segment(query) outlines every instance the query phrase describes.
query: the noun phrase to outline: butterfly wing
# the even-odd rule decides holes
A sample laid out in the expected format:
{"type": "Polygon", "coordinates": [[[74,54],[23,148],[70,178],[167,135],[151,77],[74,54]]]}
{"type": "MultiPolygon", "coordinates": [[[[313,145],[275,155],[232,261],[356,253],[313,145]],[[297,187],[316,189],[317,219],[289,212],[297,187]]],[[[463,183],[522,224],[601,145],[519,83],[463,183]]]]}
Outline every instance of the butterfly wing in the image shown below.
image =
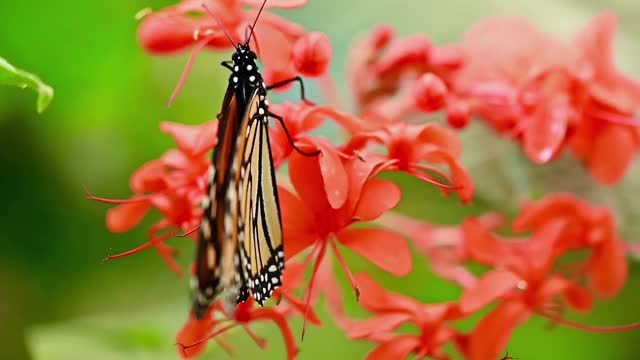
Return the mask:
{"type": "Polygon", "coordinates": [[[224,98],[221,114],[219,118],[219,128],[218,133],[220,137],[213,154],[213,165],[208,184],[206,199],[204,203],[203,216],[199,231],[199,239],[196,253],[195,272],[192,282],[192,293],[194,310],[196,317],[201,318],[220,291],[229,286],[235,273],[235,269],[233,265],[233,256],[236,252],[237,242],[233,244],[233,238],[232,214],[229,210],[238,201],[232,196],[237,187],[233,181],[235,177],[233,160],[236,156],[238,128],[242,127],[240,114],[244,104],[232,87],[229,87],[224,98]]]}
{"type": "Polygon", "coordinates": [[[284,267],[284,256],[282,240],[282,229],[279,203],[275,178],[275,172],[270,145],[267,114],[258,114],[257,109],[264,105],[256,94],[248,110],[253,110],[246,134],[246,145],[243,156],[240,185],[241,203],[240,207],[243,223],[241,227],[244,231],[240,241],[239,251],[242,265],[242,273],[245,283],[244,291],[240,292],[239,301],[244,301],[248,296],[246,289],[250,289],[255,300],[261,305],[270,297],[273,291],[281,285],[281,273],[284,267]]]}

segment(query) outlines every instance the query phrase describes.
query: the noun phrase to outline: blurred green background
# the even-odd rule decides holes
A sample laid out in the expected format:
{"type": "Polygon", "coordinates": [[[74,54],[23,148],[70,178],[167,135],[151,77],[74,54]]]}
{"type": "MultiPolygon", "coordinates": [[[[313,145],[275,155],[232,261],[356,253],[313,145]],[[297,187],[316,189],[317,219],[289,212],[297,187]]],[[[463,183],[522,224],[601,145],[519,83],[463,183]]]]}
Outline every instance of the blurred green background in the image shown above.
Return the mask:
{"type": "MultiPolygon", "coordinates": [[[[128,178],[134,169],[173,146],[171,138],[159,132],[158,121],[169,120],[197,124],[214,117],[221,101],[227,74],[216,64],[229,54],[201,54],[183,91],[170,109],[164,105],[183,68],[187,56],[150,57],[136,43],[134,14],[144,7],[160,8],[173,2],[169,0],[66,1],[0,1],[0,55],[16,66],[31,71],[55,88],[56,95],[51,105],[41,116],[35,112],[35,95],[28,90],[0,86],[0,359],[176,359],[173,336],[188,314],[187,280],[175,277],[153,250],[102,265],[108,247],[119,253],[147,241],[146,224],[126,234],[110,234],[103,225],[106,206],[84,199],[83,184],[100,196],[119,198],[129,197],[128,178]]],[[[640,79],[640,3],[635,0],[460,0],[438,1],[413,0],[391,1],[350,0],[313,0],[304,8],[284,14],[309,29],[327,32],[334,45],[333,74],[346,97],[343,68],[351,39],[383,21],[395,25],[400,35],[424,31],[440,44],[457,40],[472,23],[484,17],[499,14],[525,15],[544,29],[568,38],[591,16],[607,8],[619,13],[621,24],[615,45],[619,65],[629,74],[640,79]]],[[[581,168],[566,158],[546,167],[531,167],[514,146],[492,136],[476,123],[463,133],[465,144],[464,160],[479,188],[477,205],[464,207],[455,200],[442,198],[437,191],[405,177],[398,178],[408,195],[399,210],[439,223],[456,223],[464,216],[490,207],[512,212],[518,200],[556,190],[572,190],[601,204],[614,206],[627,239],[637,241],[640,186],[637,163],[619,185],[610,189],[598,188],[581,168]]],[[[517,331],[508,348],[511,355],[523,359],[633,359],[640,351],[640,333],[594,334],[558,327],[550,331],[543,320],[534,319],[517,331]]],[[[395,279],[376,270],[356,255],[346,254],[354,271],[369,270],[388,287],[429,302],[457,299],[459,289],[432,276],[423,258],[415,256],[415,271],[407,278],[395,279]]],[[[308,330],[299,359],[357,359],[372,348],[366,342],[348,342],[322,310],[325,326],[308,330]]],[[[611,302],[599,303],[591,315],[574,318],[593,324],[618,324],[640,321],[639,295],[640,267],[635,264],[625,292],[611,302]]],[[[231,338],[239,358],[283,359],[282,340],[269,324],[256,328],[270,340],[270,350],[262,352],[242,332],[231,338]]],[[[181,251],[180,261],[186,265],[192,258],[192,245],[182,238],[171,240],[181,251]]],[[[228,355],[211,345],[206,359],[229,359],[228,355]]],[[[357,305],[347,296],[347,306],[357,312],[357,305]]],[[[311,99],[321,96],[312,84],[311,99]]],[[[300,331],[300,321],[293,321],[294,332],[300,331]]]]}

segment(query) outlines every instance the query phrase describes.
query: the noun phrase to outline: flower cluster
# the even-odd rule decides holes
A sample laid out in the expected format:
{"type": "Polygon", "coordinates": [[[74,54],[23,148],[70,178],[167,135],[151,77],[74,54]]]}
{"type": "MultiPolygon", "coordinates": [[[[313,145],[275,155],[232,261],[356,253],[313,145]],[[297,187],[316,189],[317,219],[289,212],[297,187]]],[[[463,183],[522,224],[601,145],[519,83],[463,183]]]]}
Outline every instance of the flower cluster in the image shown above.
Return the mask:
{"type": "MultiPolygon", "coordinates": [[[[191,314],[177,336],[179,354],[185,359],[197,356],[211,338],[229,352],[233,351],[220,335],[235,327],[242,327],[261,348],[267,343],[248,326],[259,321],[273,322],[283,334],[289,360],[300,350],[287,320],[297,315],[320,327],[321,322],[314,309],[318,296],[324,294],[329,312],[349,339],[366,340],[377,344],[366,359],[451,358],[450,348],[472,360],[499,359],[515,329],[535,314],[553,322],[590,331],[617,331],[638,328],[638,324],[607,328],[582,325],[563,318],[565,310],[589,311],[596,299],[608,299],[619,293],[627,281],[626,246],[617,234],[615,218],[608,208],[591,205],[571,194],[554,194],[523,204],[509,231],[516,236],[503,235],[507,217],[496,211],[465,219],[460,225],[433,225],[392,211],[407,193],[386,173],[403,172],[466,203],[473,201],[474,183],[459,159],[464,147],[456,131],[475,117],[521,144],[528,158],[535,163],[547,163],[569,146],[601,184],[613,184],[624,174],[640,139],[633,115],[640,103],[640,85],[614,69],[611,44],[617,18],[603,13],[592,20],[573,42],[559,41],[517,18],[492,18],[473,27],[459,43],[436,47],[424,33],[396,40],[390,25],[381,25],[354,44],[346,74],[358,112],[349,114],[331,103],[335,96],[328,80],[322,87],[329,104],[317,105],[305,102],[276,104],[270,109],[283,118],[289,133],[277,126],[269,128],[275,168],[288,164],[288,175],[278,174],[278,192],[282,216],[286,265],[282,287],[276,290],[277,306],[261,308],[251,299],[229,313],[220,301],[213,304],[201,320],[191,314]],[[413,259],[407,239],[426,258],[435,274],[460,286],[463,295],[447,302],[426,304],[384,288],[365,273],[353,274],[341,251],[346,247],[395,277],[411,273],[413,259]],[[345,135],[338,144],[311,132],[331,120],[345,135]],[[334,258],[342,268],[356,296],[345,299],[332,271],[334,258]],[[495,306],[467,332],[459,331],[456,324],[491,305],[495,306]],[[358,320],[345,311],[345,301],[356,301],[373,316],[358,320]],[[425,120],[427,114],[444,112],[447,125],[425,120]],[[469,263],[482,264],[487,270],[478,277],[467,269],[469,263]],[[294,148],[321,152],[317,157],[303,156],[294,148]],[[404,334],[405,324],[413,325],[418,331],[404,334]]],[[[182,231],[198,241],[192,230],[199,225],[211,161],[209,154],[218,140],[215,120],[196,127],[164,122],[160,130],[172,135],[178,147],[142,166],[131,178],[132,198],[123,201],[88,196],[95,200],[119,205],[107,212],[107,227],[116,233],[132,229],[155,207],[162,216],[151,228],[148,242],[111,260],[154,246],[175,271],[180,271],[165,240],[182,231]]],[[[154,54],[206,48],[222,50],[231,48],[224,29],[234,41],[245,39],[263,2],[255,0],[186,0],[145,16],[137,32],[143,48],[154,54]]],[[[270,13],[268,8],[294,8],[304,5],[305,0],[270,0],[258,21],[254,46],[265,66],[266,82],[273,83],[296,74],[327,79],[332,50],[327,37],[270,13]]]]}

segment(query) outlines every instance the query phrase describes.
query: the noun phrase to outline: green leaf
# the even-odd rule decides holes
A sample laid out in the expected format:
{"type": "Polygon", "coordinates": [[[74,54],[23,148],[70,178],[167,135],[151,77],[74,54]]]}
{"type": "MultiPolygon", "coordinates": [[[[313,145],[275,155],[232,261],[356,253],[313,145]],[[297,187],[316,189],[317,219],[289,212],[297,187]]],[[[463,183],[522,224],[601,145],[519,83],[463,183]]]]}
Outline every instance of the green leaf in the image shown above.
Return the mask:
{"type": "Polygon", "coordinates": [[[35,75],[15,67],[8,62],[4,58],[0,57],[0,84],[20,87],[21,88],[29,87],[38,93],[37,104],[37,109],[38,113],[42,113],[52,100],[54,92],[52,88],[35,75]]]}

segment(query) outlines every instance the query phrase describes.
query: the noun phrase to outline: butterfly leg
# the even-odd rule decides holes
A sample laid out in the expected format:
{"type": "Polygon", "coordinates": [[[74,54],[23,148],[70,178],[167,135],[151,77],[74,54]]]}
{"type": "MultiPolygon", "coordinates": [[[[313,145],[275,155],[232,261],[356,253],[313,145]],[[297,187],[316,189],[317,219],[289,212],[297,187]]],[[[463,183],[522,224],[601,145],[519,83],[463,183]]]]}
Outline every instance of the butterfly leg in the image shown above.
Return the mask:
{"type": "Polygon", "coordinates": [[[318,155],[322,152],[319,150],[312,152],[307,152],[300,149],[296,146],[286,126],[282,117],[273,113],[269,112],[268,116],[273,118],[279,121],[290,143],[295,150],[299,153],[304,156],[316,156],[318,155]]]}
{"type": "Polygon", "coordinates": [[[233,66],[232,68],[233,62],[231,61],[223,61],[222,60],[221,65],[224,67],[232,71],[233,71],[233,66]]]}
{"type": "Polygon", "coordinates": [[[300,84],[301,100],[310,105],[315,105],[314,103],[306,99],[305,94],[304,82],[300,76],[296,76],[296,77],[281,81],[271,85],[267,86],[267,90],[270,90],[284,86],[292,82],[297,82],[300,84]]]}

